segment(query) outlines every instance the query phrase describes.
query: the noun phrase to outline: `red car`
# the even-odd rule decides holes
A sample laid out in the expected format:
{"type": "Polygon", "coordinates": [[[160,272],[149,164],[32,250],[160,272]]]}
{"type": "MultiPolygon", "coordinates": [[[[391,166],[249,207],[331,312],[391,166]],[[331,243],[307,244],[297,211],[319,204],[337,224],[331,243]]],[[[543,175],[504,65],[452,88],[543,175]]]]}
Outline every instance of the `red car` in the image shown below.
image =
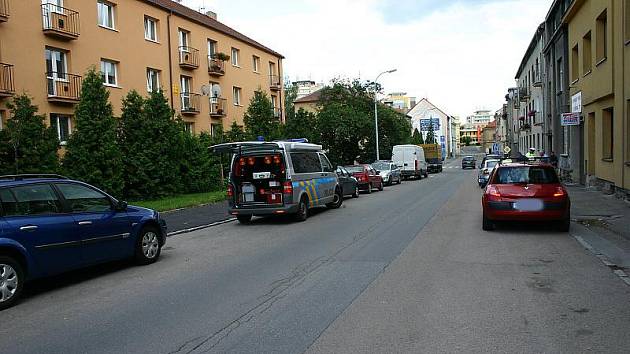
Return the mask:
{"type": "Polygon", "coordinates": [[[384,184],[382,177],[376,171],[372,166],[367,164],[365,165],[361,165],[345,166],[346,169],[357,179],[358,183],[359,189],[368,193],[372,193],[373,189],[383,190],[384,184]]]}
{"type": "Polygon", "coordinates": [[[482,198],[483,216],[483,230],[494,230],[496,221],[539,221],[555,223],[559,230],[567,232],[570,226],[570,200],[567,192],[560,182],[554,168],[550,165],[540,164],[511,163],[497,166],[490,177],[482,198]]]}

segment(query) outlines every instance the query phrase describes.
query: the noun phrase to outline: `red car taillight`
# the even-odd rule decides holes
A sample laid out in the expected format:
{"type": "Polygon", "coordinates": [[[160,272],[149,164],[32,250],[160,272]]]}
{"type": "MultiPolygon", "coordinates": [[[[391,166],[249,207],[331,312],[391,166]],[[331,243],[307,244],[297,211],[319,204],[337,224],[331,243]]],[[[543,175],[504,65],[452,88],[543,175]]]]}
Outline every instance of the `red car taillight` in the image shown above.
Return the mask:
{"type": "Polygon", "coordinates": [[[555,193],[554,191],[553,197],[561,198],[566,196],[566,192],[563,187],[559,186],[558,188],[557,186],[555,193]]]}
{"type": "Polygon", "coordinates": [[[485,192],[489,197],[496,198],[501,198],[501,195],[496,187],[492,185],[490,185],[486,187],[486,191],[485,192]]]}
{"type": "Polygon", "coordinates": [[[227,197],[229,198],[233,197],[234,193],[234,190],[232,185],[230,183],[227,188],[227,197]]]}
{"type": "Polygon", "coordinates": [[[283,193],[286,195],[292,195],[293,193],[293,191],[292,182],[288,181],[283,183],[283,193]]]}

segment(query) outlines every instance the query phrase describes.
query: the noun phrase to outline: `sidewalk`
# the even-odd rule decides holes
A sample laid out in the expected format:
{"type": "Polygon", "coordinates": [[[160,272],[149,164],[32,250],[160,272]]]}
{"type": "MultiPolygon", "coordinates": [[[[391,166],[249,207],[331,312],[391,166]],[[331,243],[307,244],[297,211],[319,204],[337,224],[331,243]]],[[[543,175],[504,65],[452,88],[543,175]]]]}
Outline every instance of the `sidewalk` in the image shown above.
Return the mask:
{"type": "Polygon", "coordinates": [[[620,268],[630,269],[630,203],[616,198],[612,195],[605,195],[599,191],[581,186],[567,186],[572,205],[572,219],[575,221],[572,226],[571,234],[587,248],[600,257],[602,261],[614,270],[620,268]]]}
{"type": "Polygon", "coordinates": [[[210,224],[227,220],[232,218],[227,212],[228,208],[227,201],[222,201],[224,202],[215,203],[197,207],[187,208],[161,213],[161,217],[166,221],[169,234],[175,232],[193,228],[202,227],[210,224]]]}

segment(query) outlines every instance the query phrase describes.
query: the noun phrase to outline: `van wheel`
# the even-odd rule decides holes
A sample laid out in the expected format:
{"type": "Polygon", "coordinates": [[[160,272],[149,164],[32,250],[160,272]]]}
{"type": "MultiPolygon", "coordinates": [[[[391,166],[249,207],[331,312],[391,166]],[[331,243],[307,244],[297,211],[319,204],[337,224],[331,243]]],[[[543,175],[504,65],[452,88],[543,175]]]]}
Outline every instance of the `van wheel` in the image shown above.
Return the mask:
{"type": "Polygon", "coordinates": [[[340,189],[338,187],[335,191],[334,198],[332,203],[328,203],[326,206],[331,209],[335,209],[340,208],[343,202],[343,195],[340,189]]]}
{"type": "Polygon", "coordinates": [[[298,205],[298,210],[294,216],[294,219],[299,222],[305,221],[308,217],[308,208],[307,204],[306,199],[305,197],[302,197],[298,205]]]}
{"type": "Polygon", "coordinates": [[[13,306],[20,298],[24,283],[25,275],[22,265],[11,257],[4,256],[0,256],[0,310],[13,306]]]}
{"type": "Polygon", "coordinates": [[[242,224],[247,224],[251,222],[252,216],[253,215],[237,215],[237,220],[242,224]]]}

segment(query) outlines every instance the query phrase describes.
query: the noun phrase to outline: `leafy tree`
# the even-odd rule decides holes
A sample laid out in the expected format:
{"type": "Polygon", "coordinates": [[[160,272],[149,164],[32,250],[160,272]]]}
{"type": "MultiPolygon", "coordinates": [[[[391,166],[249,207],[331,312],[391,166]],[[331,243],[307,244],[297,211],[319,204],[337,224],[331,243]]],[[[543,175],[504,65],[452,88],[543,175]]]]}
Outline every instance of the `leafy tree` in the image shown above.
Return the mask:
{"type": "Polygon", "coordinates": [[[245,132],[242,126],[238,125],[235,120],[231,126],[229,131],[225,134],[225,141],[228,142],[235,142],[248,140],[245,132]]]}
{"type": "Polygon", "coordinates": [[[273,104],[267,95],[267,93],[259,89],[260,90],[255,91],[248,108],[244,116],[245,130],[247,134],[254,138],[261,136],[270,141],[280,137],[280,120],[274,117],[273,104]]]}
{"type": "Polygon", "coordinates": [[[422,133],[419,132],[417,128],[415,128],[412,135],[411,139],[411,143],[417,145],[425,144],[424,143],[424,141],[422,133]]]}
{"type": "Polygon", "coordinates": [[[470,145],[472,141],[471,137],[467,136],[465,136],[461,138],[461,143],[465,144],[466,146],[470,146],[470,145]]]}
{"type": "Polygon", "coordinates": [[[117,142],[117,123],[113,115],[112,106],[109,101],[109,93],[104,86],[100,74],[92,67],[84,77],[81,93],[81,98],[75,110],[75,119],[76,129],[69,139],[66,153],[63,159],[63,169],[69,176],[97,186],[115,195],[120,195],[124,185],[123,173],[124,169],[121,152],[117,142]]]}
{"type": "Polygon", "coordinates": [[[436,138],[433,123],[433,121],[431,117],[430,120],[431,118],[427,133],[425,141],[426,144],[436,144],[436,138]]]}
{"type": "Polygon", "coordinates": [[[185,158],[182,158],[179,171],[181,175],[183,188],[182,192],[187,193],[196,193],[209,191],[217,189],[221,186],[220,179],[220,166],[216,159],[212,156],[208,149],[211,144],[212,138],[209,134],[203,133],[198,136],[192,135],[184,131],[183,126],[181,132],[183,149],[185,158]]]}
{"type": "Polygon", "coordinates": [[[309,142],[316,143],[320,142],[320,137],[318,136],[318,132],[313,129],[317,124],[317,116],[313,113],[300,108],[291,118],[287,115],[287,119],[285,127],[285,138],[306,138],[309,142]]]}
{"type": "Polygon", "coordinates": [[[119,140],[124,162],[124,174],[125,178],[124,195],[129,198],[135,199],[144,198],[154,198],[175,193],[179,190],[179,176],[176,167],[182,157],[179,148],[181,144],[181,137],[177,124],[173,119],[173,112],[162,92],[153,92],[148,99],[144,99],[135,91],[130,91],[123,100],[122,113],[120,124],[119,140]]]}
{"type": "Polygon", "coordinates": [[[290,83],[286,83],[284,90],[284,109],[286,121],[287,123],[294,118],[297,112],[295,110],[294,102],[297,98],[298,89],[297,86],[290,83]]]}
{"type": "MultiPolygon", "coordinates": [[[[400,113],[385,105],[379,103],[378,107],[379,147],[379,155],[381,159],[391,159],[393,146],[401,144],[407,144],[411,142],[411,131],[412,127],[410,122],[404,114],[400,113]]],[[[360,159],[363,162],[372,162],[375,158],[375,137],[373,133],[368,138],[367,142],[364,146],[360,159]]]]}
{"type": "Polygon", "coordinates": [[[12,171],[16,173],[55,173],[59,170],[58,150],[59,144],[55,130],[51,127],[46,127],[44,123],[45,115],[37,115],[38,107],[31,104],[31,99],[25,94],[15,96],[12,103],[8,103],[7,107],[11,110],[11,119],[7,122],[5,130],[0,131],[0,171],[12,171]]]}

